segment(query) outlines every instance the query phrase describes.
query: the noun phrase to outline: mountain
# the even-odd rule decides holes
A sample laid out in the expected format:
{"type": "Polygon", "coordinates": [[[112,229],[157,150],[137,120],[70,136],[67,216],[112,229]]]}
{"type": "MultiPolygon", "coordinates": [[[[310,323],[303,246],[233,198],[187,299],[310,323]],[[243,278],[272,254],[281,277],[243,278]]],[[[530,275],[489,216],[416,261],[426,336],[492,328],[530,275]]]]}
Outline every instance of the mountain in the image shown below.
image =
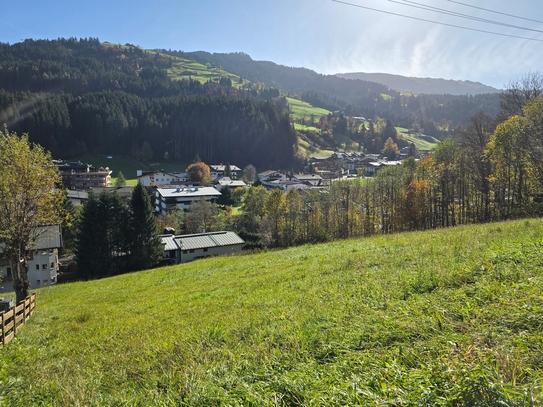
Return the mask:
{"type": "Polygon", "coordinates": [[[359,72],[355,73],[340,73],[336,75],[341,78],[374,82],[384,85],[398,92],[404,92],[416,94],[438,94],[461,95],[474,95],[494,93],[499,93],[501,90],[482,84],[478,82],[432,78],[405,77],[405,76],[382,73],[368,73],[359,72]]]}

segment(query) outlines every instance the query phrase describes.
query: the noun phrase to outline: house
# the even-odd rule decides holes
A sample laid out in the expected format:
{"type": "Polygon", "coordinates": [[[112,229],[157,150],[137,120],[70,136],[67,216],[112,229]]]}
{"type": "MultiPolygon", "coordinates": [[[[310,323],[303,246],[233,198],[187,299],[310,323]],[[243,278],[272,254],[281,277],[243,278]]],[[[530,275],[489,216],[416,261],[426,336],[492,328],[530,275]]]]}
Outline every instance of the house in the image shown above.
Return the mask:
{"type": "Polygon", "coordinates": [[[222,194],[213,187],[180,187],[157,188],[155,195],[155,212],[162,214],[166,214],[170,210],[176,207],[178,207],[186,211],[189,209],[191,204],[201,199],[205,199],[207,201],[212,202],[222,194]]]}
{"type": "MultiPolygon", "coordinates": [[[[224,177],[224,172],[227,166],[222,164],[218,165],[211,165],[209,166],[211,171],[211,177],[217,180],[219,180],[224,177]]],[[[229,178],[233,179],[237,179],[238,178],[238,174],[241,170],[240,168],[234,165],[230,165],[230,173],[231,173],[229,178]]]]}
{"type": "Polygon", "coordinates": [[[276,181],[283,181],[287,180],[287,175],[279,171],[271,170],[269,170],[264,172],[257,174],[259,182],[264,186],[267,187],[271,188],[275,188],[278,186],[273,182],[276,181]]]}
{"type": "Polygon", "coordinates": [[[165,235],[161,235],[162,243],[164,246],[163,260],[171,264],[182,263],[205,257],[232,254],[240,251],[245,241],[239,237],[236,233],[229,231],[215,232],[176,236],[171,234],[165,235]]]}
{"type": "Polygon", "coordinates": [[[280,189],[284,191],[287,191],[293,189],[301,190],[302,189],[306,189],[310,188],[308,185],[300,181],[288,180],[276,180],[268,183],[266,186],[275,189],[280,189]]]}
{"type": "Polygon", "coordinates": [[[232,190],[239,187],[244,188],[248,185],[242,180],[233,180],[228,177],[224,177],[220,179],[219,179],[216,185],[215,184],[215,188],[219,191],[225,186],[231,189],[232,190]]]}
{"type": "MultiPolygon", "coordinates": [[[[28,276],[31,288],[37,288],[56,284],[59,268],[58,253],[58,249],[62,247],[62,237],[60,224],[52,226],[44,226],[39,228],[40,234],[34,245],[28,254],[28,276]]],[[[0,242],[0,272],[3,277],[0,290],[2,292],[8,292],[13,291],[12,280],[12,272],[10,264],[5,257],[2,256],[3,246],[0,242]]]]}
{"type": "Polygon", "coordinates": [[[316,174],[295,174],[291,179],[291,181],[298,181],[308,185],[312,187],[321,186],[322,184],[323,179],[320,175],[316,174]]]}
{"type": "Polygon", "coordinates": [[[73,190],[87,190],[96,187],[111,187],[111,176],[112,172],[108,167],[96,169],[89,164],[85,164],[80,162],[70,162],[70,163],[54,162],[61,174],[63,184],[67,188],[73,190]]]}
{"type": "Polygon", "coordinates": [[[86,191],[82,191],[68,190],[67,193],[67,197],[69,200],[73,205],[82,204],[88,199],[88,192],[86,191]]]}
{"type": "Polygon", "coordinates": [[[137,178],[138,182],[143,184],[143,186],[160,186],[165,185],[180,184],[188,182],[190,178],[188,174],[184,172],[168,172],[163,170],[159,170],[147,171],[137,170],[137,178]]]}

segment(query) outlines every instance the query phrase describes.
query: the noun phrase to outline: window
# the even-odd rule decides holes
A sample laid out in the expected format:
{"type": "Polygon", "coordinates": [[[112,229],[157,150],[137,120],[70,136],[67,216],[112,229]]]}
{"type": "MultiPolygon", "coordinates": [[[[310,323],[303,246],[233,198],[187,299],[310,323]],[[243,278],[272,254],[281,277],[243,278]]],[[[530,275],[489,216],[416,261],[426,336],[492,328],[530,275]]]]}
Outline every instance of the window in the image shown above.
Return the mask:
{"type": "Polygon", "coordinates": [[[189,252],[187,250],[183,250],[183,254],[187,254],[189,252]]]}
{"type": "Polygon", "coordinates": [[[36,264],[36,270],[39,270],[40,268],[39,264],[36,264]]]}
{"type": "Polygon", "coordinates": [[[37,280],[37,286],[40,286],[40,280],[37,280]]]}
{"type": "Polygon", "coordinates": [[[42,250],[41,253],[42,255],[46,255],[47,254],[47,250],[42,250]]]}
{"type": "Polygon", "coordinates": [[[47,265],[48,264],[42,264],[42,270],[44,270],[48,268],[47,265]]]}
{"type": "Polygon", "coordinates": [[[7,267],[6,271],[6,275],[9,276],[11,275],[11,267],[7,267]]]}
{"type": "Polygon", "coordinates": [[[194,249],[190,249],[190,253],[194,253],[194,249]]]}
{"type": "Polygon", "coordinates": [[[204,248],[203,251],[206,252],[208,251],[208,248],[204,248]]]}
{"type": "Polygon", "coordinates": [[[54,262],[51,262],[50,264],[50,268],[53,269],[54,267],[54,262]]]}

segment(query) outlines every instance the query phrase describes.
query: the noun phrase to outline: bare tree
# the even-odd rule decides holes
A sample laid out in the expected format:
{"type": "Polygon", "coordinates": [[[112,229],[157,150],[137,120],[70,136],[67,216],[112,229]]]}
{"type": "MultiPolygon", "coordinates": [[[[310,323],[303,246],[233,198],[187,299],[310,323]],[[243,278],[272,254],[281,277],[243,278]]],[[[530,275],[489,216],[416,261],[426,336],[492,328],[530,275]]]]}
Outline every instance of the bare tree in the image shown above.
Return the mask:
{"type": "Polygon", "coordinates": [[[498,119],[501,123],[510,117],[516,115],[522,116],[524,106],[534,99],[543,95],[543,75],[538,71],[527,73],[519,80],[510,81],[505,90],[500,96],[500,111],[498,115],[498,119]]]}

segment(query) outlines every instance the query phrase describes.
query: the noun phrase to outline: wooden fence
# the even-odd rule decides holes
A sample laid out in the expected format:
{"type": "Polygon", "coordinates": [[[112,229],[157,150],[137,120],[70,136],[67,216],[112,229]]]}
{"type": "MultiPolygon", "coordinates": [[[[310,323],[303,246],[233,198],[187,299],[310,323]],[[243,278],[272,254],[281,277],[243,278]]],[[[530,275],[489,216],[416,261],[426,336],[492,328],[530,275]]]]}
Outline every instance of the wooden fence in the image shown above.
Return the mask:
{"type": "Polygon", "coordinates": [[[7,344],[11,341],[33,313],[36,306],[36,294],[34,293],[23,302],[18,305],[11,307],[8,311],[0,313],[1,334],[0,341],[1,344],[7,344]]]}

